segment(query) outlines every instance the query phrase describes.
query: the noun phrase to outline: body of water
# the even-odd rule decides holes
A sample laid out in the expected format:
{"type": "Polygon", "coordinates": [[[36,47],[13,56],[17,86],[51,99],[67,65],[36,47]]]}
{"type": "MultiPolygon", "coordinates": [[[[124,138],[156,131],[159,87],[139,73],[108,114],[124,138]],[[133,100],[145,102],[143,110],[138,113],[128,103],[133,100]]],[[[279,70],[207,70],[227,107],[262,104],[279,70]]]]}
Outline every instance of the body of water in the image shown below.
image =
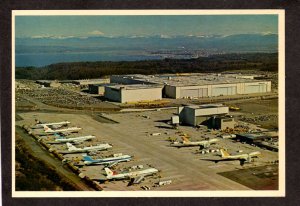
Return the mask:
{"type": "Polygon", "coordinates": [[[46,65],[64,62],[73,62],[94,61],[128,61],[149,60],[162,59],[162,57],[160,56],[137,55],[108,55],[97,53],[43,53],[39,54],[33,53],[29,53],[31,54],[16,54],[16,63],[15,61],[16,67],[36,66],[35,67],[47,66],[46,65]]]}

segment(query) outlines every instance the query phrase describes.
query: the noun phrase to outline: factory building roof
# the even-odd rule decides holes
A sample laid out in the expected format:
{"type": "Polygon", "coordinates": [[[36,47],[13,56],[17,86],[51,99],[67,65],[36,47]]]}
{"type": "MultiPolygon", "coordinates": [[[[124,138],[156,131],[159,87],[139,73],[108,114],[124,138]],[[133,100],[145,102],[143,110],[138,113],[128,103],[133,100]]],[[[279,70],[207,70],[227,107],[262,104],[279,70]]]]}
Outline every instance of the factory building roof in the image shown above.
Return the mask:
{"type": "Polygon", "coordinates": [[[105,83],[109,83],[109,79],[83,79],[79,80],[73,80],[72,83],[82,85],[97,84],[105,83]]]}
{"type": "Polygon", "coordinates": [[[212,108],[225,107],[227,107],[221,104],[204,104],[202,105],[191,105],[185,106],[193,109],[201,109],[212,108]]]}
{"type": "Polygon", "coordinates": [[[161,88],[163,87],[159,85],[155,85],[141,84],[133,84],[131,85],[108,85],[107,87],[113,88],[116,89],[134,90],[143,89],[161,88]]]}
{"type": "Polygon", "coordinates": [[[232,83],[253,82],[259,82],[258,80],[248,79],[249,78],[244,78],[244,75],[236,74],[225,74],[215,73],[211,74],[203,73],[190,73],[186,74],[174,74],[152,75],[143,75],[139,74],[127,75],[120,75],[120,77],[148,82],[159,84],[165,84],[173,86],[197,86],[213,84],[228,84],[232,83]]]}
{"type": "Polygon", "coordinates": [[[90,84],[90,86],[97,86],[95,87],[99,86],[97,87],[109,86],[118,85],[115,83],[101,83],[97,84],[90,84]]]}

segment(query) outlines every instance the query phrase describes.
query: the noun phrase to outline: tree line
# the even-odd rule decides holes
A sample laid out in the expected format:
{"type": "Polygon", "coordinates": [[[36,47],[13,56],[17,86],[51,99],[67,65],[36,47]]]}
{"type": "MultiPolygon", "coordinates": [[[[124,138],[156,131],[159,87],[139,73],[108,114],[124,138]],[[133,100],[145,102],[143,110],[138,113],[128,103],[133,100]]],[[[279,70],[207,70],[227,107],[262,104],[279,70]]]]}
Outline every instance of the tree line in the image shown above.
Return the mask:
{"type": "Polygon", "coordinates": [[[44,67],[17,67],[15,73],[16,79],[30,79],[35,80],[39,79],[52,80],[56,79],[59,80],[85,79],[98,78],[109,75],[136,74],[144,74],[177,73],[200,72],[219,72],[231,70],[248,70],[271,71],[278,71],[278,53],[246,53],[242,54],[226,54],[214,55],[207,57],[201,57],[193,59],[172,59],[154,60],[132,61],[124,61],[114,62],[110,61],[88,62],[77,62],[52,64],[44,67]]]}

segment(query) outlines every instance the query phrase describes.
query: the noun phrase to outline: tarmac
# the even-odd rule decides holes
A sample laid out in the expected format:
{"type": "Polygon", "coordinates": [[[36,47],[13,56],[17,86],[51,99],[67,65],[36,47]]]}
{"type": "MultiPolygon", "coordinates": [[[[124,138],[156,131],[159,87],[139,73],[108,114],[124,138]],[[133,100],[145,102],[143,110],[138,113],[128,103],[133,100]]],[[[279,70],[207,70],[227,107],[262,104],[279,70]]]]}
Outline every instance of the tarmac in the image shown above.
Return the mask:
{"type": "MultiPolygon", "coordinates": [[[[278,153],[266,150],[229,139],[222,139],[215,145],[211,148],[227,148],[230,153],[235,153],[239,151],[247,152],[258,151],[262,152],[263,157],[244,167],[240,166],[239,161],[221,162],[216,164],[213,162],[201,160],[208,158],[218,158],[217,153],[201,154],[198,147],[175,148],[170,146],[169,137],[173,137],[180,140],[180,132],[188,135],[191,141],[202,140],[205,138],[218,138],[221,132],[208,130],[204,128],[197,129],[189,126],[179,126],[178,130],[172,128],[167,122],[176,110],[175,109],[159,110],[109,114],[105,114],[105,119],[110,119],[113,121],[99,121],[91,116],[80,113],[79,114],[49,113],[35,112],[17,113],[23,120],[18,121],[17,124],[22,125],[34,125],[34,119],[38,119],[45,122],[56,122],[68,120],[72,123],[68,126],[77,126],[83,128],[78,134],[71,136],[95,135],[96,139],[75,146],[81,147],[104,143],[110,143],[114,147],[104,152],[97,152],[94,157],[117,153],[122,153],[134,156],[134,161],[118,164],[115,169],[120,170],[124,167],[139,165],[150,166],[160,170],[159,174],[147,178],[139,185],[127,186],[128,181],[114,181],[101,183],[104,190],[115,191],[141,190],[141,187],[146,185],[151,187],[151,190],[253,190],[249,187],[242,184],[242,181],[237,182],[231,179],[221,175],[218,173],[234,171],[238,173],[241,168],[245,168],[264,167],[273,161],[278,160],[278,153]],[[159,187],[153,187],[157,182],[162,180],[172,180],[172,184],[159,187]],[[153,133],[159,133],[154,137],[153,133]]],[[[105,178],[103,166],[83,166],[80,169],[83,174],[88,176],[92,179],[99,180],[105,178]]],[[[65,158],[78,161],[82,158],[82,154],[64,155],[65,158]]],[[[64,144],[60,145],[52,145],[51,147],[55,150],[66,148],[64,144]]],[[[48,141],[54,138],[53,137],[42,137],[48,141]]]]}

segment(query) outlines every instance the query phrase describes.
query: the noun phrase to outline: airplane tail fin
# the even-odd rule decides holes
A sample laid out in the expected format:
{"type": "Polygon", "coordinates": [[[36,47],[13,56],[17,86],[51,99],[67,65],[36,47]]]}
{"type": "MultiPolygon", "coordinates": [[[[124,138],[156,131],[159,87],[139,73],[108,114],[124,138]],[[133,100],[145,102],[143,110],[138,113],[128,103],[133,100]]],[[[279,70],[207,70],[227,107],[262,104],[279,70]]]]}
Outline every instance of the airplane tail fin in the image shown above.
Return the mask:
{"type": "Polygon", "coordinates": [[[220,149],[220,150],[222,157],[226,157],[230,156],[228,152],[223,149],[220,149]]]}
{"type": "Polygon", "coordinates": [[[44,128],[45,132],[49,132],[54,131],[46,125],[44,125],[44,128]]]}
{"type": "Polygon", "coordinates": [[[93,161],[93,160],[90,156],[86,155],[87,156],[83,156],[83,159],[86,161],[93,161]]]}
{"type": "Polygon", "coordinates": [[[190,142],[189,139],[184,136],[182,138],[183,142],[186,142],[184,143],[190,142]]]}
{"type": "Polygon", "coordinates": [[[212,144],[218,142],[220,140],[218,139],[214,138],[207,141],[212,144]]]}
{"type": "Polygon", "coordinates": [[[55,139],[65,139],[65,137],[57,134],[56,133],[53,135],[57,138],[55,139]]]}
{"type": "Polygon", "coordinates": [[[113,174],[113,172],[108,168],[106,167],[104,168],[107,175],[108,176],[112,176],[113,174]]]}
{"type": "Polygon", "coordinates": [[[260,157],[262,155],[261,152],[257,151],[255,152],[249,153],[249,156],[252,157],[260,157]]]}
{"type": "Polygon", "coordinates": [[[69,151],[76,150],[77,148],[73,145],[70,143],[66,143],[67,147],[69,151]]]}

